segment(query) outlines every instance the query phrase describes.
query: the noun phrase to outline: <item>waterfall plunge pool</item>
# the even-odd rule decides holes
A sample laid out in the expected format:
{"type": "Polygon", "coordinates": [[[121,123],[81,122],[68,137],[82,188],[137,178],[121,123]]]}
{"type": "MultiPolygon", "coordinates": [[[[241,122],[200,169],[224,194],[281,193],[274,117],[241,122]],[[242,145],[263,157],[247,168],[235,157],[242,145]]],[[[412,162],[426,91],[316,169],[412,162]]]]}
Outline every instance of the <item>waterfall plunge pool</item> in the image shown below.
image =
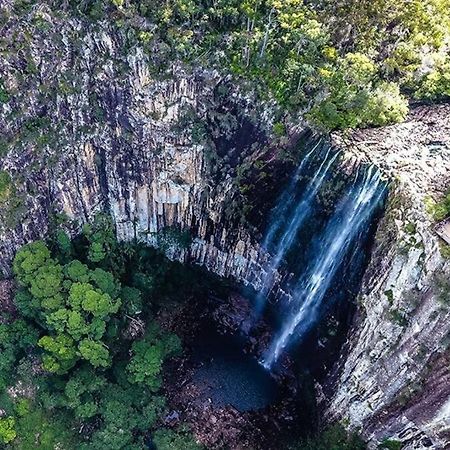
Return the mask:
{"type": "Polygon", "coordinates": [[[179,420],[188,424],[195,436],[209,448],[248,448],[244,444],[252,444],[253,449],[278,450],[280,428],[286,436],[303,434],[314,427],[312,410],[305,400],[304,388],[295,376],[275,377],[258,362],[258,351],[261,335],[247,335],[242,326],[251,311],[250,301],[236,292],[229,293],[223,297],[198,298],[178,312],[172,323],[185,344],[185,351],[181,357],[168,363],[165,369],[165,387],[170,411],[166,419],[166,425],[176,426],[179,420]]]}
{"type": "Polygon", "coordinates": [[[325,144],[321,149],[316,144],[308,154],[312,157],[317,147],[320,151],[315,159],[302,164],[306,172],[301,177],[296,175],[272,213],[265,244],[273,257],[267,274],[280,269],[287,275],[281,278],[282,291],[293,292],[292,299],[275,296],[269,301],[272,277],[268,276],[267,283],[259,293],[240,286],[240,291],[248,298],[235,307],[231,291],[217,303],[217,294],[210,290],[203,298],[197,297],[179,317],[185,323],[189,323],[188,336],[182,336],[188,348],[178,366],[170,368],[175,374],[169,384],[183,388],[168,395],[173,412],[170,417],[181,417],[191,425],[195,435],[212,448],[247,448],[243,444],[251,442],[254,448],[269,450],[280,448],[280,430],[285,440],[307,435],[318,425],[314,384],[324,380],[341,353],[354,312],[354,300],[360,289],[362,277],[367,266],[378,220],[383,213],[384,184],[373,167],[363,167],[354,174],[342,174],[331,170],[338,156],[325,144]],[[247,327],[256,310],[258,320],[247,327]],[[329,194],[330,185],[338,187],[329,194]],[[260,362],[269,361],[265,369],[260,362]],[[303,309],[309,313],[301,316],[303,309]],[[278,212],[286,207],[286,213],[278,212]]]}
{"type": "Polygon", "coordinates": [[[230,405],[240,412],[263,409],[276,401],[279,393],[279,389],[277,383],[270,375],[257,361],[254,356],[248,354],[243,351],[243,344],[238,336],[221,336],[214,327],[210,326],[204,329],[194,345],[193,350],[197,367],[194,371],[193,379],[200,389],[200,397],[210,401],[217,407],[223,407],[230,405]]]}

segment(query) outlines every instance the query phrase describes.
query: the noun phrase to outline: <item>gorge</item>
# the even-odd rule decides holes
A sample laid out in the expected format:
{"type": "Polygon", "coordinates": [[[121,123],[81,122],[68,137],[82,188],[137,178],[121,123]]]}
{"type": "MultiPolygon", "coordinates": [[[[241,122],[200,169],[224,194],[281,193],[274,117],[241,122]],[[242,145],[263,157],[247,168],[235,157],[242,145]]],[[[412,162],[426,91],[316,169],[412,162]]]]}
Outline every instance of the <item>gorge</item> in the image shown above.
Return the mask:
{"type": "MultiPolygon", "coordinates": [[[[429,210],[445,196],[450,182],[450,105],[415,105],[401,124],[328,133],[311,128],[302,115],[281,112],[271,99],[260,96],[217,68],[189,67],[177,60],[161,75],[154,72],[155,56],[163,53],[163,44],[149,54],[140,42],[126,47],[126,33],[107,20],[88,26],[84,18],[57,16],[43,3],[28,13],[48,22],[55,35],[38,23],[22,34],[22,19],[11,19],[0,32],[11,45],[0,67],[1,85],[15,93],[9,102],[0,103],[0,128],[8,149],[0,155],[0,171],[11,183],[1,192],[0,228],[1,310],[8,312],[15,292],[13,262],[20,247],[65,231],[83,264],[89,265],[86,227],[100,215],[108,218],[124,255],[128,244],[139,249],[127,265],[122,283],[144,267],[171,267],[173,288],[160,287],[162,294],[148,297],[159,306],[148,315],[186,342],[185,353],[168,362],[164,388],[170,407],[160,419],[165,428],[176,428],[185,418],[196,440],[208,448],[282,448],[273,440],[276,433],[304,437],[308,429],[338,422],[367,441],[368,448],[445,449],[450,445],[449,261],[445,245],[434,230],[437,221],[429,210]],[[25,85],[16,72],[23,67],[30,72],[25,85]],[[184,270],[202,271],[182,283],[184,270]],[[152,256],[155,247],[172,262],[152,256]],[[308,406],[307,393],[314,397],[315,411],[308,406]],[[380,447],[386,440],[397,447],[380,447]],[[185,300],[170,304],[176,295],[185,300]],[[303,416],[314,415],[313,425],[303,416]],[[158,309],[167,296],[169,305],[158,309]]],[[[127,310],[139,335],[141,315],[127,310]]],[[[1,10],[10,10],[14,2],[7,1],[1,10]]]]}

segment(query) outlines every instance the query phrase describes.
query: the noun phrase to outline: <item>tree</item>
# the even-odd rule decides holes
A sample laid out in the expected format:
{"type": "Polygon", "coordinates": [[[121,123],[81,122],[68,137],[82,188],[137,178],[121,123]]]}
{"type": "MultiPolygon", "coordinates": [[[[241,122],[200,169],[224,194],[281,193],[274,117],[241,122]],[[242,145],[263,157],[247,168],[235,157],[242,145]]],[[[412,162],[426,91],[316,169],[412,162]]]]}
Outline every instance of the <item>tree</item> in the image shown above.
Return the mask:
{"type": "Polygon", "coordinates": [[[88,266],[82,263],[78,260],[73,260],[64,266],[64,272],[66,277],[73,282],[86,283],[90,282],[89,271],[88,266]]]}
{"type": "Polygon", "coordinates": [[[38,331],[21,319],[18,319],[10,324],[0,324],[0,391],[8,385],[13,377],[15,366],[18,360],[25,354],[26,350],[35,345],[38,337],[38,331]]]}
{"type": "Polygon", "coordinates": [[[388,439],[384,439],[380,445],[378,447],[379,449],[390,450],[403,450],[401,449],[405,446],[404,445],[401,441],[388,439]]]}
{"type": "Polygon", "coordinates": [[[102,341],[110,317],[118,312],[122,301],[117,297],[121,290],[121,286],[111,273],[99,268],[92,270],[78,260],[73,260],[62,266],[52,258],[48,249],[42,241],[25,246],[17,254],[13,265],[23,287],[16,297],[16,303],[26,316],[34,319],[46,327],[47,335],[39,339],[39,346],[47,352],[43,358],[45,370],[60,374],[65,373],[73,367],[79,358],[88,360],[96,367],[107,367],[110,362],[109,352],[102,341]]]}
{"type": "MultiPolygon", "coordinates": [[[[15,294],[14,299],[14,303],[21,316],[25,318],[31,319],[35,319],[41,306],[40,301],[31,295],[28,289],[21,287],[19,287],[15,294]]],[[[52,307],[55,308],[62,305],[62,301],[58,304],[52,307]]]]}
{"type": "Polygon", "coordinates": [[[127,367],[130,382],[137,383],[145,383],[151,390],[155,392],[160,388],[162,381],[160,374],[162,368],[163,358],[163,350],[161,346],[153,345],[149,346],[145,340],[140,340],[142,341],[135,342],[132,347],[133,355],[127,367]]]}
{"type": "Polygon", "coordinates": [[[91,314],[95,317],[104,318],[111,314],[116,313],[118,310],[120,305],[120,301],[113,301],[109,295],[93,289],[87,289],[83,295],[83,299],[81,305],[83,310],[91,314]]]}
{"type": "MultiPolygon", "coordinates": [[[[163,333],[155,323],[148,324],[146,338],[131,344],[126,340],[120,341],[125,321],[118,315],[122,302],[122,293],[126,298],[127,312],[138,313],[142,305],[141,292],[135,288],[122,286],[112,273],[102,268],[84,264],[79,260],[66,260],[58,255],[52,256],[43,242],[25,247],[17,253],[15,261],[18,276],[22,280],[20,289],[16,296],[16,303],[26,319],[0,326],[0,378],[4,376],[3,387],[7,386],[15,375],[14,368],[20,358],[17,374],[25,384],[39,384],[36,394],[37,403],[14,398],[15,408],[8,407],[8,415],[11,410],[16,423],[17,438],[13,441],[15,447],[45,450],[79,448],[111,448],[142,449],[143,437],[150,427],[154,426],[165,409],[165,398],[154,394],[161,386],[163,361],[180,350],[180,340],[175,335],[163,333]],[[27,356],[28,348],[36,345],[42,352],[43,367],[48,373],[36,381],[32,377],[34,357],[27,356]],[[63,427],[72,427],[80,422],[89,423],[89,441],[72,444],[73,434],[63,432],[63,427]],[[111,353],[107,345],[112,344],[114,349],[111,353]],[[116,363],[110,370],[114,358],[116,363]]],[[[147,266],[147,259],[143,258],[143,267],[147,266]]],[[[161,268],[156,263],[154,273],[161,268]]]]}
{"type": "Polygon", "coordinates": [[[65,450],[70,450],[77,447],[74,442],[74,437],[72,433],[70,425],[68,422],[69,418],[60,412],[56,416],[34,405],[32,405],[31,409],[24,414],[16,418],[16,428],[17,436],[11,446],[20,450],[28,449],[39,450],[52,450],[56,449],[65,450]]]}
{"type": "Polygon", "coordinates": [[[125,310],[128,314],[133,315],[137,314],[141,312],[143,307],[141,291],[138,289],[131,287],[126,286],[121,289],[120,297],[122,300],[125,310]]]}
{"type": "Polygon", "coordinates": [[[107,294],[112,298],[115,299],[118,297],[120,290],[120,283],[117,282],[114,277],[111,273],[99,268],[97,268],[89,273],[90,280],[103,292],[107,294]]]}
{"type": "Polygon", "coordinates": [[[4,444],[8,444],[9,443],[15,439],[17,434],[15,428],[15,419],[12,417],[7,417],[3,418],[0,418],[0,441],[4,443],[4,444]]]}
{"type": "Polygon", "coordinates": [[[13,264],[13,270],[20,284],[26,286],[30,285],[34,278],[35,273],[42,267],[45,267],[51,259],[50,251],[43,241],[36,241],[22,247],[16,255],[13,264]]]}
{"type": "Polygon", "coordinates": [[[104,260],[107,254],[107,250],[105,248],[104,243],[100,242],[93,241],[89,249],[88,258],[91,262],[96,263],[100,262],[104,260]]]}
{"type": "Polygon", "coordinates": [[[99,404],[101,396],[101,390],[105,389],[107,382],[105,377],[97,374],[88,366],[79,369],[74,373],[71,376],[64,389],[64,397],[63,404],[73,410],[76,417],[83,419],[87,419],[99,413],[99,404]]]}
{"type": "Polygon", "coordinates": [[[380,83],[369,97],[362,114],[362,123],[382,126],[403,121],[409,111],[407,99],[400,94],[399,86],[394,83],[385,83],[380,83]]]}
{"type": "Polygon", "coordinates": [[[58,254],[60,262],[67,263],[70,259],[73,250],[71,241],[69,236],[62,230],[57,230],[55,237],[55,243],[58,250],[58,254]]]}
{"type": "Polygon", "coordinates": [[[127,370],[129,374],[129,381],[133,383],[142,383],[149,387],[151,391],[156,392],[160,387],[162,382],[161,375],[162,366],[164,359],[177,354],[181,348],[181,344],[179,339],[176,335],[170,334],[163,334],[157,325],[149,326],[145,338],[134,342],[132,346],[132,356],[128,365],[127,370]]]}
{"type": "Polygon", "coordinates": [[[89,242],[88,259],[91,263],[100,264],[113,270],[117,269],[116,259],[120,259],[122,257],[117,252],[117,242],[115,234],[114,226],[109,216],[101,214],[99,214],[94,219],[93,223],[84,225],[83,229],[83,233],[89,242]]]}
{"type": "Polygon", "coordinates": [[[111,362],[109,352],[107,348],[101,342],[95,341],[91,339],[84,339],[79,343],[78,347],[81,357],[91,363],[95,367],[108,367],[111,362]]]}
{"type": "Polygon", "coordinates": [[[340,129],[374,125],[379,126],[403,120],[408,112],[408,102],[400,93],[398,85],[391,83],[380,83],[376,75],[376,67],[373,61],[363,54],[359,53],[348,53],[343,57],[337,59],[337,66],[322,70],[326,79],[327,95],[311,109],[309,116],[313,121],[326,129],[340,129]]]}
{"type": "Polygon", "coordinates": [[[44,336],[38,341],[38,345],[49,353],[43,356],[43,362],[44,368],[50,372],[61,374],[65,373],[74,366],[78,358],[77,352],[73,338],[65,334],[59,334],[54,337],[52,336],[44,336]]]}
{"type": "Polygon", "coordinates": [[[418,79],[412,82],[416,89],[414,95],[416,98],[431,101],[444,100],[450,98],[450,55],[445,55],[436,55],[433,61],[433,66],[426,73],[421,76],[417,77],[418,79]]]}

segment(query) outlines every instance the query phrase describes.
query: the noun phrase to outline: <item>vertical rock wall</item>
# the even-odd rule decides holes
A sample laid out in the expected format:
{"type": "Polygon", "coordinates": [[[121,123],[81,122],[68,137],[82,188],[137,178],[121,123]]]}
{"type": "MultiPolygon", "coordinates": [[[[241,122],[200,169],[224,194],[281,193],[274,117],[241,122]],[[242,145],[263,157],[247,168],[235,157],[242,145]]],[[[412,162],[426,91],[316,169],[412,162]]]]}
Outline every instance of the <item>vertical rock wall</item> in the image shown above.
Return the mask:
{"type": "Polygon", "coordinates": [[[393,180],[388,209],[379,227],[372,260],[366,272],[359,300],[359,314],[349,335],[346,352],[341,356],[340,369],[334,385],[336,389],[327,410],[329,418],[346,419],[352,428],[361,427],[367,436],[378,441],[389,438],[403,442],[405,449],[442,449],[450,447],[450,402],[449,369],[444,369],[449,354],[450,306],[449,260],[442,257],[440,247],[442,243],[433,230],[434,226],[426,207],[430,194],[438,198],[450,185],[450,107],[442,106],[434,109],[422,108],[413,111],[406,123],[382,129],[357,132],[348,140],[336,137],[336,143],[347,150],[349,157],[363,158],[374,163],[393,180]],[[443,288],[441,279],[446,280],[443,288]]]}

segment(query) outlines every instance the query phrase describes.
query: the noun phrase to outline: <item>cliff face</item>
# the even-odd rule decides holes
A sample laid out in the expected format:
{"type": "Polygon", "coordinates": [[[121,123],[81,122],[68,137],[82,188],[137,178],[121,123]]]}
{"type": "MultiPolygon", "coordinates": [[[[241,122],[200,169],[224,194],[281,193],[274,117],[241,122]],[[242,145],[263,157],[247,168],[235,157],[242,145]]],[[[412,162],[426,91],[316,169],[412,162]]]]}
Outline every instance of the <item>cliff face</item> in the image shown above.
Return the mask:
{"type": "MultiPolygon", "coordinates": [[[[25,242],[44,236],[54,220],[63,220],[75,234],[80,225],[101,211],[112,215],[120,239],[139,239],[154,245],[157,241],[155,233],[173,226],[190,230],[194,240],[188,249],[169,245],[170,256],[203,265],[213,272],[259,287],[268,256],[258,246],[259,235],[236,211],[235,205],[242,207],[243,189],[239,188],[243,167],[253,167],[255,161],[262,161],[268,174],[279,174],[279,152],[273,152],[271,108],[253,102],[215,72],[200,70],[188,74],[175,65],[170,72],[155,75],[153,56],[162,51],[156,47],[150,55],[137,44],[130,45],[124,34],[107,26],[86,30],[81,22],[53,23],[44,9],[36,12],[58,30],[57,36],[36,26],[24,34],[20,25],[12,23],[2,29],[2,38],[11,43],[0,70],[5,89],[11,93],[10,101],[0,105],[0,126],[4,131],[6,148],[0,161],[0,169],[10,175],[12,183],[1,198],[0,268],[6,276],[16,249],[25,242]]],[[[337,136],[336,143],[346,150],[344,160],[352,167],[355,160],[369,160],[380,167],[386,175],[396,180],[386,217],[382,221],[372,259],[363,282],[358,315],[334,378],[333,395],[326,406],[329,418],[347,418],[351,427],[364,426],[368,436],[377,440],[389,435],[408,442],[407,448],[445,448],[445,430],[449,425],[448,379],[446,347],[450,324],[448,309],[440,303],[435,274],[448,273],[450,266],[443,261],[424,203],[425,195],[444,191],[450,171],[450,109],[419,110],[403,125],[353,134],[348,142],[337,136]]],[[[268,204],[272,199],[265,192],[253,201],[268,204]]],[[[277,182],[282,186],[286,173],[277,182]]]]}
{"type": "MultiPolygon", "coordinates": [[[[88,32],[74,43],[73,34],[81,33],[79,22],[64,24],[61,42],[32,40],[31,52],[39,57],[28,57],[38,69],[35,77],[30,77],[27,96],[3,105],[0,123],[9,139],[9,153],[1,159],[0,168],[11,175],[13,187],[3,202],[0,267],[6,275],[9,271],[9,264],[18,246],[47,232],[50,219],[60,216],[80,225],[102,211],[112,215],[120,239],[138,239],[150,243],[156,243],[155,233],[169,227],[192,230],[194,240],[190,250],[170,249],[172,256],[200,263],[218,274],[257,283],[259,260],[265,261],[256,244],[231,208],[238,194],[235,181],[237,168],[247,159],[252,159],[265,145],[264,117],[255,117],[256,112],[214,72],[201,70],[187,75],[178,67],[173,67],[168,80],[155,80],[149,73],[149,58],[140,47],[131,48],[124,57],[120,35],[109,29],[88,32]],[[42,100],[39,94],[42,84],[60,86],[67,66],[77,75],[65,89],[55,87],[56,97],[42,100]],[[41,118],[46,120],[44,128],[33,129],[31,139],[24,139],[23,133],[41,118]],[[45,51],[59,55],[50,66],[46,64],[45,51]],[[19,104],[24,115],[11,120],[12,112],[19,104]],[[126,75],[120,72],[120,64],[126,65],[126,75]]],[[[11,54],[3,68],[2,77],[6,86],[13,91],[22,61],[20,55],[11,54]]]]}
{"type": "Polygon", "coordinates": [[[382,129],[357,132],[345,140],[336,135],[336,143],[358,158],[363,155],[394,180],[387,211],[379,227],[371,262],[367,270],[359,299],[359,312],[347,344],[348,352],[341,358],[340,371],[335,384],[337,389],[328,406],[329,416],[348,420],[353,427],[361,426],[369,437],[381,440],[387,436],[403,442],[406,448],[447,448],[450,443],[450,395],[448,361],[450,322],[449,260],[441,256],[440,243],[426,210],[429,195],[440,195],[450,184],[450,107],[443,106],[434,108],[419,108],[413,111],[405,123],[382,129]]]}

